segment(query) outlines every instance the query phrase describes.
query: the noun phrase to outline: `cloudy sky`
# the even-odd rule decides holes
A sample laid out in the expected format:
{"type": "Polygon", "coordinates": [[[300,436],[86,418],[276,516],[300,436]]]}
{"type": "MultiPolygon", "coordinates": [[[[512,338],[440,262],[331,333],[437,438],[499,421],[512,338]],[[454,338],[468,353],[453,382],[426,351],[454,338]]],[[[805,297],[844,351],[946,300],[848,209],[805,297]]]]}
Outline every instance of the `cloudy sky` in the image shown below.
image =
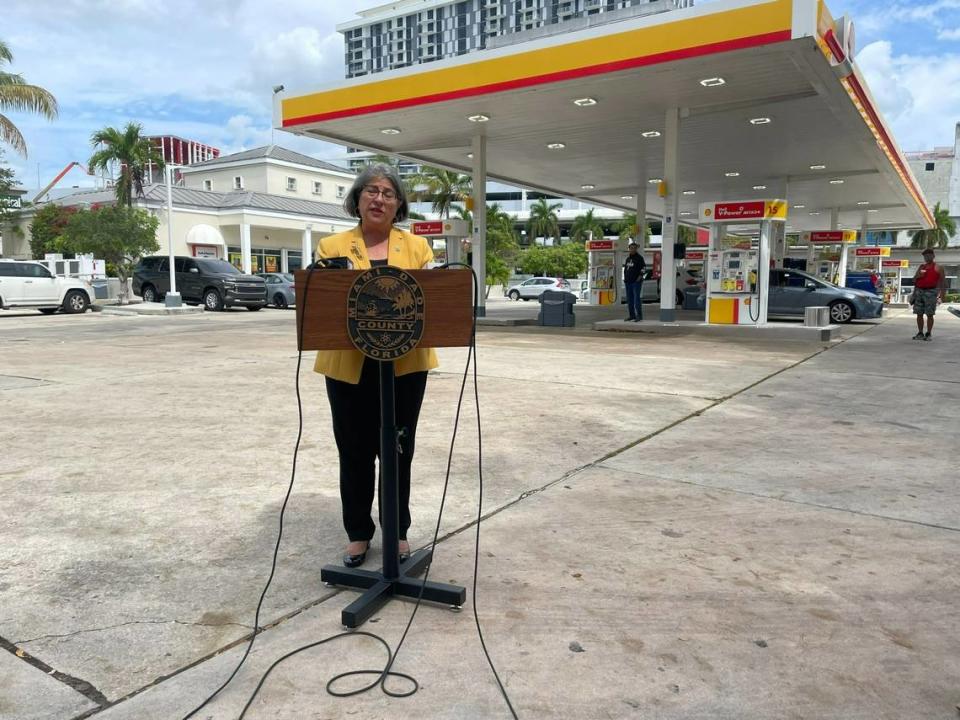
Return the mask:
{"type": "MultiPolygon", "coordinates": [[[[60,118],[52,124],[30,115],[9,114],[26,137],[30,156],[24,160],[7,149],[6,158],[27,188],[45,184],[71,160],[85,162],[91,153],[88,137],[96,129],[137,120],[148,134],[172,134],[201,141],[231,152],[271,143],[271,87],[282,82],[289,88],[314,87],[336,82],[343,77],[342,37],[334,27],[383,0],[175,0],[4,0],[0,34],[14,53],[13,71],[53,92],[61,105],[60,118]]],[[[849,12],[857,24],[858,62],[903,150],[918,150],[953,144],[955,122],[960,121],[960,0],[828,0],[835,17],[849,12]]],[[[274,136],[277,143],[332,161],[343,154],[334,146],[277,132],[274,136]]],[[[74,170],[67,184],[90,185],[84,173],[74,170]]]]}

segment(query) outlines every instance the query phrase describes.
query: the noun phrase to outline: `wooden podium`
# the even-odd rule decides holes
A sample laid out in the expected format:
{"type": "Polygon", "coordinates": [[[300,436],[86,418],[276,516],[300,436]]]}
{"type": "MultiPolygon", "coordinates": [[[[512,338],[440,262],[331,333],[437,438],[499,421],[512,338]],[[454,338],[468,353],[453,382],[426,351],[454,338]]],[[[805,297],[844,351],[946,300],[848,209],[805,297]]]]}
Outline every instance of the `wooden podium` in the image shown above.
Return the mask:
{"type": "MultiPolygon", "coordinates": [[[[408,307],[413,296],[420,335],[416,348],[468,346],[472,343],[474,310],[471,273],[458,270],[401,270],[394,268],[376,268],[370,270],[315,269],[295,271],[297,300],[296,307],[298,346],[300,350],[358,350],[357,317],[368,324],[413,326],[409,321],[364,317],[363,312],[377,313],[376,304],[392,309],[408,307]],[[363,294],[362,289],[377,282],[382,271],[413,279],[412,293],[401,290],[401,302],[363,294]]],[[[380,456],[383,565],[379,572],[334,565],[323,566],[320,579],[331,584],[364,589],[364,593],[342,611],[342,624],[349,628],[358,627],[394,595],[422,599],[460,607],[467,597],[464,587],[415,579],[432,560],[432,549],[419,550],[401,564],[398,551],[399,513],[397,454],[401,429],[395,426],[394,361],[405,346],[400,340],[395,349],[384,351],[364,346],[361,336],[361,351],[379,362],[381,423],[380,456]]]]}

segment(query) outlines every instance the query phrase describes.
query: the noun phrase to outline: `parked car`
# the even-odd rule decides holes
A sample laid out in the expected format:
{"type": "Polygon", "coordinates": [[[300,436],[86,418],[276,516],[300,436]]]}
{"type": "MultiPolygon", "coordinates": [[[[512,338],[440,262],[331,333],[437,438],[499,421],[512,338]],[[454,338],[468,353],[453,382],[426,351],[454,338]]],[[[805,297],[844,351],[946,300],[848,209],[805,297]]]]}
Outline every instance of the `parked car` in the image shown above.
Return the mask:
{"type": "Polygon", "coordinates": [[[768,302],[768,316],[803,316],[807,306],[829,306],[831,323],[845,323],[855,319],[881,318],[883,309],[882,299],[872,292],[849,288],[842,288],[817,278],[803,271],[789,269],[771,269],[768,302]]]}
{"type": "Polygon", "coordinates": [[[516,301],[521,299],[525,301],[538,298],[546,290],[571,291],[570,283],[566,280],[561,278],[533,277],[523,282],[509,287],[504,294],[511,299],[516,301]]]}
{"type": "MultiPolygon", "coordinates": [[[[684,300],[685,288],[700,286],[704,282],[700,276],[684,268],[677,268],[675,285],[676,301],[677,307],[682,307],[684,300]]],[[[660,279],[652,277],[652,269],[647,269],[644,274],[641,291],[641,298],[643,302],[658,302],[660,298],[660,279]]],[[[626,303],[625,294],[621,278],[622,303],[626,303]]]]}
{"type": "Polygon", "coordinates": [[[0,259],[0,308],[34,308],[45,314],[52,314],[62,309],[65,313],[82,313],[86,311],[94,294],[91,285],[77,278],[54,276],[47,267],[37,262],[0,259]]]}
{"type": "Polygon", "coordinates": [[[871,271],[847,271],[845,286],[849,288],[862,290],[880,295],[882,291],[882,279],[879,273],[871,271]]]}
{"type": "Polygon", "coordinates": [[[296,300],[295,291],[295,279],[293,273],[258,273],[258,276],[262,277],[266,284],[267,302],[280,309],[284,309],[295,304],[296,300]]]}
{"type": "MultiPolygon", "coordinates": [[[[203,304],[206,310],[217,311],[234,306],[241,306],[253,311],[260,310],[267,305],[266,286],[264,279],[255,275],[244,275],[226,260],[218,259],[175,256],[176,289],[187,304],[203,304]]],[[[169,261],[167,256],[149,256],[141,259],[133,273],[133,293],[142,297],[145,302],[159,302],[169,290],[169,261]]]]}

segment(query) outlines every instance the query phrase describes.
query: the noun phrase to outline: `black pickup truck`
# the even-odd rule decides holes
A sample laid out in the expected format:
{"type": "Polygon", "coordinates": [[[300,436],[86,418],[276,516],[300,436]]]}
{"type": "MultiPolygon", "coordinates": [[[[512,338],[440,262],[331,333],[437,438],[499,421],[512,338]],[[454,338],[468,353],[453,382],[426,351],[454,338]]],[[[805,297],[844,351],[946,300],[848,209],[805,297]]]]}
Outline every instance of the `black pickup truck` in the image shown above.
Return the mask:
{"type": "MultiPolygon", "coordinates": [[[[228,307],[241,306],[253,311],[261,310],[267,303],[266,284],[262,277],[243,274],[227,261],[220,259],[175,256],[174,263],[176,290],[186,304],[203,304],[206,310],[218,311],[228,307]]],[[[170,289],[169,272],[169,260],[167,256],[149,256],[141,259],[133,273],[133,292],[147,302],[159,302],[170,289]]]]}

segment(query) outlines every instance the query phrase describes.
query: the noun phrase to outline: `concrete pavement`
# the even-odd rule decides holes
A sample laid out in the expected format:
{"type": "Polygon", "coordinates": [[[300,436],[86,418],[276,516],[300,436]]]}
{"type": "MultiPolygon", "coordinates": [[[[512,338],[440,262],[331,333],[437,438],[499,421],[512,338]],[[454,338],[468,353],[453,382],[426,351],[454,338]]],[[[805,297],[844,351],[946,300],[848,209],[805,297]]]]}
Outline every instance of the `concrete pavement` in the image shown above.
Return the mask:
{"type": "MultiPolygon", "coordinates": [[[[903,314],[878,325],[852,326],[849,340],[831,343],[661,335],[626,336],[549,328],[483,329],[478,340],[484,459],[484,506],[477,605],[489,649],[521,718],[954,718],[960,700],[958,535],[955,439],[960,423],[960,322],[942,313],[934,343],[914,342],[912,318],[903,314]]],[[[239,658],[254,610],[268,572],[297,427],[292,313],[268,310],[182,317],[26,316],[0,319],[0,414],[6,434],[0,480],[8,511],[0,536],[0,718],[179,718],[221,683],[239,658]]],[[[509,717],[478,646],[470,598],[462,613],[423,606],[395,667],[418,678],[422,689],[411,698],[393,699],[376,692],[345,700],[327,697],[323,685],[337,671],[383,666],[382,651],[364,636],[325,645],[289,660],[270,677],[248,717],[295,718],[509,717]]],[[[305,433],[277,571],[260,622],[268,626],[236,680],[198,717],[235,719],[268,664],[295,647],[340,632],[339,611],[356,595],[321,586],[318,568],[342,551],[335,455],[321,378],[301,372],[305,433]]],[[[430,380],[418,438],[411,541],[427,543],[435,522],[465,351],[451,348],[430,380]]],[[[471,585],[477,500],[476,422],[467,400],[432,578],[471,585]]],[[[395,600],[364,627],[396,644],[413,605],[395,600]]],[[[367,565],[378,566],[379,537],[367,565]]]]}

